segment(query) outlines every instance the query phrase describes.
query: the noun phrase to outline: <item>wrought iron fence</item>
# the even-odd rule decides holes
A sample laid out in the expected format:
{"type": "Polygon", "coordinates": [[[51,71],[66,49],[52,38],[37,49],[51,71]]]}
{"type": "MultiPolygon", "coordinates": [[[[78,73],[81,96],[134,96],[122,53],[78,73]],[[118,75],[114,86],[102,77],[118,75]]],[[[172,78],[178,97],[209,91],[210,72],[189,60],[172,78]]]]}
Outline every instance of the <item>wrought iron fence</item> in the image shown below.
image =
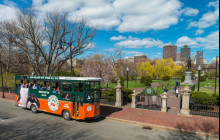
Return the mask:
{"type": "Polygon", "coordinates": [[[157,94],[160,87],[157,87],[156,91],[155,89],[151,87],[147,87],[143,92],[138,95],[137,96],[137,102],[136,107],[138,108],[152,110],[160,111],[161,110],[162,102],[161,96],[157,94]]]}
{"type": "Polygon", "coordinates": [[[191,88],[192,91],[195,91],[196,85],[195,83],[191,88]]]}
{"type": "MultiPolygon", "coordinates": [[[[116,99],[116,98],[115,94],[102,94],[101,97],[101,102],[102,104],[115,105],[116,99]]],[[[111,89],[104,89],[101,91],[111,91],[111,89]]]]}
{"type": "Polygon", "coordinates": [[[161,96],[151,95],[142,96],[144,95],[138,95],[137,98],[137,103],[136,107],[138,108],[152,110],[160,111],[161,109],[162,101],[161,96]]]}
{"type": "Polygon", "coordinates": [[[217,103],[209,104],[200,104],[194,103],[191,99],[190,101],[190,111],[191,115],[197,115],[204,116],[213,117],[217,117],[218,119],[219,115],[219,103],[215,102],[217,103]]]}

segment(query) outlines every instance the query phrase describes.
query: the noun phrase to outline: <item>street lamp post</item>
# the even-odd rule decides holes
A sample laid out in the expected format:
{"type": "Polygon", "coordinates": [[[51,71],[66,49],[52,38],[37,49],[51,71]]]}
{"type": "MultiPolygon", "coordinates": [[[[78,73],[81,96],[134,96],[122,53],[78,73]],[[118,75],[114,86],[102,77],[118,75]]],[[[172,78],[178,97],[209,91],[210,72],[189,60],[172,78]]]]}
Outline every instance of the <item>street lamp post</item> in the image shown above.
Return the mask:
{"type": "Polygon", "coordinates": [[[198,69],[198,90],[199,92],[200,84],[200,75],[202,68],[199,64],[198,69]]]}
{"type": "Polygon", "coordinates": [[[62,43],[65,44],[67,44],[70,48],[70,52],[71,66],[71,78],[73,76],[72,71],[72,42],[68,43],[66,42],[60,41],[60,49],[64,48],[62,47],[62,43]]]}
{"type": "Polygon", "coordinates": [[[127,89],[128,87],[128,77],[129,67],[126,68],[127,74],[127,89]]]}
{"type": "Polygon", "coordinates": [[[215,92],[214,96],[216,96],[216,92],[217,84],[217,76],[218,64],[218,56],[216,56],[216,67],[215,80],[215,92]]]}
{"type": "Polygon", "coordinates": [[[1,69],[1,75],[2,87],[2,98],[5,98],[4,93],[4,88],[3,81],[3,77],[2,64],[1,58],[1,54],[0,52],[0,57],[1,69]]]}
{"type": "Polygon", "coordinates": [[[135,82],[137,82],[137,71],[135,71],[135,75],[136,77],[135,82]]]}

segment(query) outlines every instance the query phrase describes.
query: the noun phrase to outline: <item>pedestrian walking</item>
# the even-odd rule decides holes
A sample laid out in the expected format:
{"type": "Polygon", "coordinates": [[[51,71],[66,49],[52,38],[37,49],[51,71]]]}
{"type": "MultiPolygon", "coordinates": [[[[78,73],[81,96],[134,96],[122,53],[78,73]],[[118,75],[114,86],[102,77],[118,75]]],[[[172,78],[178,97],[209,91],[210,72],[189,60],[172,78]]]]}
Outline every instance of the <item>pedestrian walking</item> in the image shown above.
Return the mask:
{"type": "Polygon", "coordinates": [[[177,87],[176,92],[176,96],[178,99],[179,93],[179,89],[177,87]]]}
{"type": "Polygon", "coordinates": [[[174,91],[175,89],[173,85],[171,90],[172,96],[174,93],[174,91]]]}
{"type": "Polygon", "coordinates": [[[167,87],[165,87],[164,92],[166,92],[167,94],[168,91],[167,87]]]}
{"type": "Polygon", "coordinates": [[[175,86],[177,86],[177,82],[179,81],[175,80],[175,86]]]}
{"type": "Polygon", "coordinates": [[[180,84],[181,83],[177,82],[177,87],[180,88],[180,84]]]}
{"type": "Polygon", "coordinates": [[[174,94],[176,94],[177,86],[175,86],[174,89],[174,94]]]}

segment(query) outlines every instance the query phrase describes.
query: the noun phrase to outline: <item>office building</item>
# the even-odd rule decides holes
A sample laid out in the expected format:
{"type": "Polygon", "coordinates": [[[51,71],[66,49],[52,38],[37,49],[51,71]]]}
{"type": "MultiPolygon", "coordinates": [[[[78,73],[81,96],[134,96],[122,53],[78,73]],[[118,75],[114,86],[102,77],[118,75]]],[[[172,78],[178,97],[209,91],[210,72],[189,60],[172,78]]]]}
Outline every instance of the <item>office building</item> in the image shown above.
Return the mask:
{"type": "Polygon", "coordinates": [[[197,51],[196,56],[196,64],[201,65],[203,64],[203,51],[197,51]]]}
{"type": "Polygon", "coordinates": [[[133,64],[134,60],[134,57],[127,57],[125,58],[126,62],[132,62],[133,64]]]}
{"type": "Polygon", "coordinates": [[[148,60],[147,56],[143,54],[139,54],[141,55],[135,55],[134,58],[134,63],[138,63],[145,62],[148,60]]]}
{"type": "Polygon", "coordinates": [[[176,60],[176,61],[180,61],[180,53],[177,53],[176,60]]]}
{"type": "Polygon", "coordinates": [[[181,47],[180,60],[180,61],[184,62],[188,62],[186,61],[190,58],[191,48],[188,48],[188,45],[185,45],[182,49],[181,47]]]}
{"type": "Polygon", "coordinates": [[[165,45],[163,48],[163,58],[166,59],[172,58],[174,62],[176,61],[177,53],[177,46],[175,45],[165,45]]]}

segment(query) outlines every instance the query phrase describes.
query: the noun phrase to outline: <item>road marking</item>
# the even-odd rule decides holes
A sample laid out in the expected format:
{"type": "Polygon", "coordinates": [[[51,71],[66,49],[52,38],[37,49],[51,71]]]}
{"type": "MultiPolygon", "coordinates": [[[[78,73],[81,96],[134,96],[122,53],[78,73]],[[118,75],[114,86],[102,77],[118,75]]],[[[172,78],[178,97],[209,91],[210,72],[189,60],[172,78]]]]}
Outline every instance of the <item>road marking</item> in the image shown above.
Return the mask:
{"type": "Polygon", "coordinates": [[[0,119],[0,121],[4,121],[6,120],[0,119]]]}

